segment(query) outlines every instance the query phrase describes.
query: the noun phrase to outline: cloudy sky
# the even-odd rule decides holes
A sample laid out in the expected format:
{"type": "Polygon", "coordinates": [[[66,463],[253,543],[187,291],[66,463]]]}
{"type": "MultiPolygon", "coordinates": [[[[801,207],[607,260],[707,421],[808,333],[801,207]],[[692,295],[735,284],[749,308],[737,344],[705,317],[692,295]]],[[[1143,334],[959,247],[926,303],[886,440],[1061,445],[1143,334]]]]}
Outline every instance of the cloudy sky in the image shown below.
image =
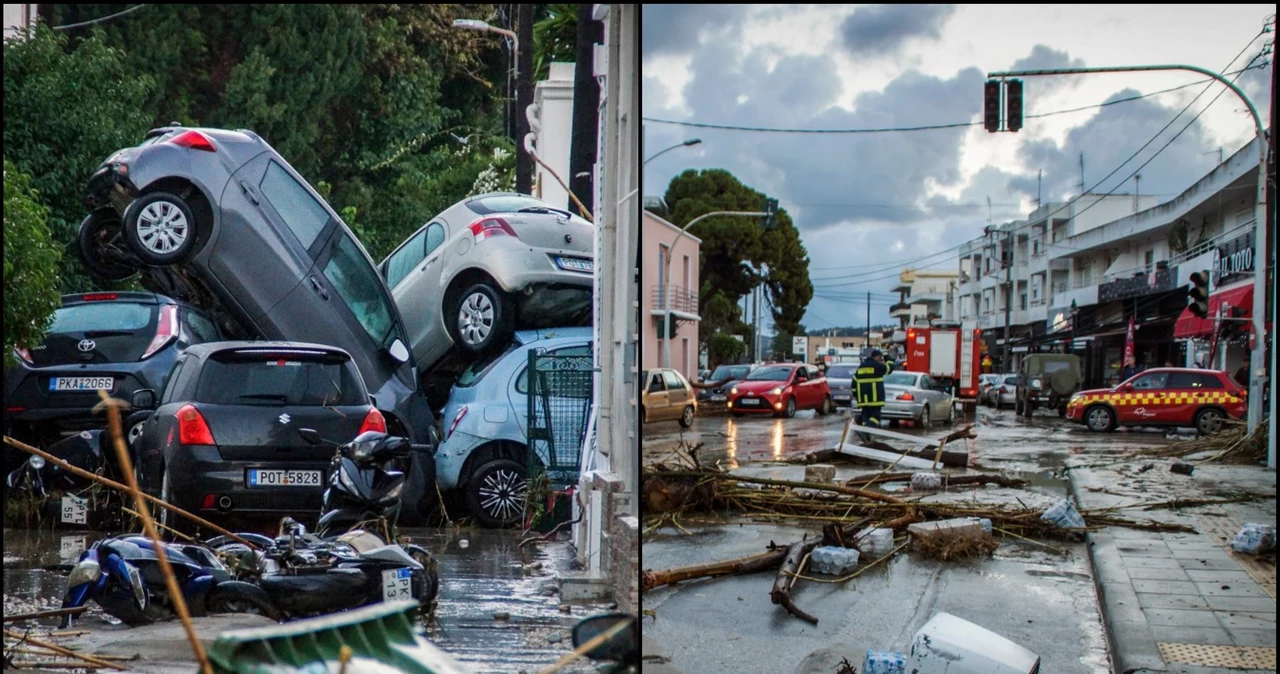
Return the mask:
{"type": "MultiPolygon", "coordinates": [[[[1081,153],[1086,184],[1093,192],[1133,193],[1132,173],[1184,128],[1188,127],[1140,172],[1140,194],[1171,198],[1215,167],[1220,147],[1229,156],[1255,136],[1245,106],[1230,91],[1209,105],[1224,87],[1201,84],[1118,104],[1027,120],[1021,132],[989,134],[981,126],[982,85],[988,72],[1009,69],[1187,64],[1223,73],[1271,60],[1259,55],[1274,33],[1261,34],[1275,5],[1180,5],[1144,6],[820,5],[759,6],[739,5],[645,5],[643,9],[643,109],[647,157],[680,141],[700,137],[702,144],[669,152],[644,167],[644,194],[661,197],[672,177],[687,169],[726,168],[749,186],[777,198],[797,224],[809,253],[816,294],[804,322],[809,329],[864,323],[866,291],[886,296],[901,265],[954,269],[958,263],[949,249],[980,234],[990,216],[996,224],[1025,217],[1035,206],[1038,172],[1043,171],[1042,200],[1062,201],[1079,194],[1081,153]],[[776,129],[876,129],[971,123],[975,126],[938,130],[853,134],[760,132],[685,126],[665,122],[776,129]],[[1199,95],[1199,99],[1146,149],[1103,182],[1199,95]]],[[[1200,75],[1185,72],[1025,77],[1026,116],[1076,109],[1204,81],[1200,75]]],[[[1245,71],[1239,81],[1269,123],[1271,67],[1245,71]]],[[[875,298],[872,322],[888,323],[888,299],[875,298]]]]}

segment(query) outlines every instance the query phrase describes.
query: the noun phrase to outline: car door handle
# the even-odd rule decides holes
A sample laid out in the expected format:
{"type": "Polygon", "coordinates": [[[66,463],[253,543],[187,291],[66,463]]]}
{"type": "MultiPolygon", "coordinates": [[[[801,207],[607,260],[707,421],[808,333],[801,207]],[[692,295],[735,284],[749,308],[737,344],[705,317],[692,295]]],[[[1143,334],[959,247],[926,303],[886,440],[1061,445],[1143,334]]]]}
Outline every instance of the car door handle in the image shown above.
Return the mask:
{"type": "Polygon", "coordinates": [[[426,268],[435,262],[439,259],[439,255],[434,255],[436,256],[431,257],[426,260],[420,270],[426,270],[426,268]]]}
{"type": "Polygon", "coordinates": [[[313,289],[322,299],[327,301],[329,298],[328,292],[320,282],[313,276],[309,278],[310,285],[313,289]]]}
{"type": "Polygon", "coordinates": [[[239,183],[242,191],[251,202],[256,205],[259,205],[260,203],[249,184],[245,181],[240,181],[239,183]]]}

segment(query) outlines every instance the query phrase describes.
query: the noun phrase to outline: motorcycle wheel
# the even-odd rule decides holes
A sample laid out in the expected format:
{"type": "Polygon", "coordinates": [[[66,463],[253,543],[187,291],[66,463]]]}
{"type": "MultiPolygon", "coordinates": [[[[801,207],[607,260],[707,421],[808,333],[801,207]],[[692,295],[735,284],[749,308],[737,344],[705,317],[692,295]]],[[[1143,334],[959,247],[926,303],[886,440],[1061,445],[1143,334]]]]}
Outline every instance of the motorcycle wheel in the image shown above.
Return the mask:
{"type": "Polygon", "coordinates": [[[207,613],[231,613],[261,615],[277,622],[281,620],[280,612],[270,601],[264,590],[257,586],[241,581],[225,581],[213,587],[206,600],[207,613]]]}

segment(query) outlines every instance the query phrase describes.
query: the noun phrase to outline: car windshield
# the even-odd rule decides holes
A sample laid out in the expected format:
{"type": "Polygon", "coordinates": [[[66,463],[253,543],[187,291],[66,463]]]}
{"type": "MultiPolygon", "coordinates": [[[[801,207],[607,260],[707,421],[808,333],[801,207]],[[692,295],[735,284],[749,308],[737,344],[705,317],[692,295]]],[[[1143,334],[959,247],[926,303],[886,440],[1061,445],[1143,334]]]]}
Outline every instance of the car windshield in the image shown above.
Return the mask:
{"type": "Polygon", "coordinates": [[[150,323],[157,305],[120,302],[111,303],[94,303],[73,305],[57,309],[54,314],[54,320],[47,332],[51,333],[75,333],[91,331],[136,331],[146,327],[150,323]]]}
{"type": "Polygon", "coordinates": [[[720,365],[710,376],[708,381],[718,381],[732,379],[742,379],[749,373],[750,369],[749,365],[731,366],[720,365]]]}
{"type": "Polygon", "coordinates": [[[891,373],[885,377],[884,382],[887,385],[891,385],[911,387],[915,387],[918,379],[918,375],[910,373],[891,373]]]}
{"type": "Polygon", "coordinates": [[[500,360],[516,348],[514,345],[505,351],[493,352],[489,355],[473,360],[463,371],[455,383],[455,387],[468,388],[477,385],[493,368],[500,360]]]}
{"type": "Polygon", "coordinates": [[[833,378],[838,379],[851,379],[854,368],[852,365],[837,365],[829,368],[825,376],[829,379],[833,378]]]}
{"type": "Polygon", "coordinates": [[[342,405],[347,406],[367,404],[368,400],[349,363],[327,362],[292,357],[279,359],[267,356],[257,359],[211,360],[206,363],[201,373],[196,398],[200,402],[216,404],[254,405],[342,405]]]}
{"type": "Polygon", "coordinates": [[[1041,371],[1046,374],[1050,374],[1059,371],[1067,370],[1068,372],[1071,368],[1071,363],[1066,361],[1042,361],[1041,366],[1041,371]]]}
{"type": "Polygon", "coordinates": [[[394,326],[389,296],[381,289],[382,282],[376,271],[369,263],[355,240],[342,234],[334,247],[332,255],[323,270],[326,277],[353,313],[360,324],[379,347],[385,346],[394,326]]]}
{"type": "Polygon", "coordinates": [[[786,366],[769,366],[767,367],[762,367],[749,374],[746,378],[747,381],[788,381],[791,377],[794,367],[786,366]]]}

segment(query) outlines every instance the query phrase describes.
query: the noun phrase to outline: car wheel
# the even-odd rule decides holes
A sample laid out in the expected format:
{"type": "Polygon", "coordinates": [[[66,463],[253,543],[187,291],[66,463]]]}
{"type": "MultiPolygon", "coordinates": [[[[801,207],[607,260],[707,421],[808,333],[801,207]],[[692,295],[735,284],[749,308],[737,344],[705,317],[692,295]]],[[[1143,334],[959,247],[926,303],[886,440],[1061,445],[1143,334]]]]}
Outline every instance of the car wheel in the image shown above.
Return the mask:
{"type": "Polygon", "coordinates": [[[788,399],[785,405],[783,416],[786,418],[794,418],[796,411],[796,404],[794,398],[788,398],[788,399]]]}
{"type": "Polygon", "coordinates": [[[495,459],[481,466],[469,479],[466,494],[467,504],[471,513],[482,526],[493,528],[505,528],[520,522],[524,512],[524,498],[527,487],[525,476],[526,467],[510,459],[495,459]]]}
{"type": "Polygon", "coordinates": [[[641,407],[642,424],[649,424],[649,419],[647,409],[643,407],[641,407]]]}
{"type": "Polygon", "coordinates": [[[818,415],[825,416],[831,414],[834,409],[834,404],[830,396],[825,396],[821,405],[818,411],[818,415]]]}
{"type": "Polygon", "coordinates": [[[1065,418],[1067,414],[1067,405],[1064,401],[1064,403],[1060,404],[1058,408],[1059,418],[1065,418]]]}
{"type": "Polygon", "coordinates": [[[1218,432],[1222,427],[1225,416],[1220,410],[1213,408],[1207,408],[1199,411],[1196,415],[1194,419],[1196,430],[1202,435],[1207,435],[1218,432]]]}
{"type": "Polygon", "coordinates": [[[686,406],[683,411],[679,421],[682,428],[690,428],[694,420],[695,412],[693,406],[686,406]]]}
{"type": "Polygon", "coordinates": [[[1116,422],[1114,413],[1107,407],[1103,405],[1096,405],[1088,409],[1085,413],[1086,426],[1091,430],[1097,432],[1108,432],[1115,428],[1116,422]]]}
{"type": "Polygon", "coordinates": [[[929,405],[925,404],[922,409],[920,416],[916,420],[918,426],[928,429],[931,424],[931,417],[929,405]]]}
{"type": "MultiPolygon", "coordinates": [[[[159,522],[164,526],[181,533],[190,535],[194,528],[191,522],[186,518],[178,515],[168,508],[160,508],[159,522]]],[[[163,470],[160,499],[166,503],[173,504],[174,491],[171,482],[170,474],[166,466],[163,470]]]]}
{"type": "Polygon", "coordinates": [[[112,209],[100,209],[87,216],[81,223],[77,236],[77,250],[80,260],[92,275],[106,281],[121,281],[137,273],[138,269],[135,265],[130,263],[129,245],[124,241],[122,220],[112,209]]]}
{"type": "Polygon", "coordinates": [[[276,621],[281,621],[280,613],[270,601],[264,590],[257,586],[241,581],[225,581],[213,587],[206,600],[206,609],[208,613],[224,613],[260,615],[276,621]]]}
{"type": "Polygon", "coordinates": [[[481,354],[505,342],[511,331],[512,320],[510,315],[512,311],[500,292],[487,283],[480,283],[470,287],[458,296],[458,301],[452,310],[452,319],[448,323],[453,341],[466,352],[473,354],[481,354]]]}
{"type": "Polygon", "coordinates": [[[953,425],[955,421],[955,403],[953,399],[949,407],[948,414],[946,420],[947,425],[953,425]]]}
{"type": "Polygon", "coordinates": [[[124,227],[126,238],[133,251],[146,264],[158,266],[181,262],[189,255],[196,242],[196,222],[191,209],[183,198],[168,192],[158,191],[146,194],[135,200],[125,212],[124,227]]]}

